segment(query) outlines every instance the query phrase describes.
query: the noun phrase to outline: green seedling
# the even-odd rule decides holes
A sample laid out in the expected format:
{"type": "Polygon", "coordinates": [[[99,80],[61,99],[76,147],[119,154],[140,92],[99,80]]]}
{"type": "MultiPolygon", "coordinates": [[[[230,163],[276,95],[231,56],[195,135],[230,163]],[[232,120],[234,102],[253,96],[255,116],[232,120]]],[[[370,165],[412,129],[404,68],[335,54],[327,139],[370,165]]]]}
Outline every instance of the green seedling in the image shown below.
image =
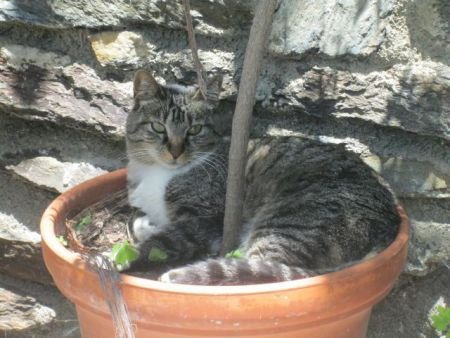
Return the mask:
{"type": "Polygon", "coordinates": [[[140,256],[136,248],[131,245],[128,241],[121,243],[116,243],[113,247],[109,256],[116,266],[128,266],[140,256]]]}
{"type": "Polygon", "coordinates": [[[57,238],[62,245],[66,247],[68,246],[68,243],[64,236],[61,235],[57,237],[57,238]]]}
{"type": "Polygon", "coordinates": [[[151,262],[161,262],[165,261],[168,257],[167,253],[155,247],[153,247],[150,251],[150,252],[148,256],[148,260],[151,262]]]}
{"type": "Polygon", "coordinates": [[[237,249],[230,252],[225,255],[225,258],[229,258],[238,259],[244,258],[244,253],[239,249],[237,249]]]}
{"type": "Polygon", "coordinates": [[[92,217],[90,213],[88,213],[80,219],[74,226],[74,228],[76,232],[80,232],[83,231],[86,226],[92,223],[92,217]]]}
{"type": "Polygon", "coordinates": [[[440,306],[436,308],[438,309],[436,314],[431,316],[432,324],[432,325],[435,329],[440,331],[446,338],[450,338],[450,307],[446,307],[440,306]]]}

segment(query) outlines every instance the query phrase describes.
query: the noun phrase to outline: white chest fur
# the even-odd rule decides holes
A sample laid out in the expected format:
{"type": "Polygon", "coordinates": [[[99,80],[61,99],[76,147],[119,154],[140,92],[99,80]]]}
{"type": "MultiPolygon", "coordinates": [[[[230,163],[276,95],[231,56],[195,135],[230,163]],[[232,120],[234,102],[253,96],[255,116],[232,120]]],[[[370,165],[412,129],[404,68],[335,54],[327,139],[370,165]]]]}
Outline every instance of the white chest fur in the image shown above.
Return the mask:
{"type": "Polygon", "coordinates": [[[152,224],[157,225],[167,224],[169,222],[165,200],[165,196],[166,188],[169,182],[175,175],[180,173],[176,170],[169,169],[158,165],[146,165],[134,162],[130,162],[128,166],[128,178],[131,184],[136,188],[129,190],[129,198],[130,204],[146,213],[148,218],[152,224]]]}

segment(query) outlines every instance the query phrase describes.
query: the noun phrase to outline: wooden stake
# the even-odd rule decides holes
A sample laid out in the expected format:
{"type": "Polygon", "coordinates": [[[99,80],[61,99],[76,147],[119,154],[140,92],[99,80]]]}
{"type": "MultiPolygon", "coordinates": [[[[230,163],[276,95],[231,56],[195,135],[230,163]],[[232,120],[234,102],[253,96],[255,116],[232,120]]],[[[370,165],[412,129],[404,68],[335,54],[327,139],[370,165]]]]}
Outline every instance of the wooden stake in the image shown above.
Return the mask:
{"type": "Polygon", "coordinates": [[[224,255],[237,247],[239,240],[240,228],[242,221],[245,179],[245,170],[250,127],[253,107],[255,103],[255,98],[257,82],[259,77],[265,43],[271,25],[273,13],[277,4],[277,0],[259,0],[257,4],[253,21],[245,54],[241,79],[233,121],[232,128],[232,135],[229,156],[227,187],[223,239],[221,254],[224,255]]]}
{"type": "Polygon", "coordinates": [[[207,100],[207,90],[206,83],[204,79],[204,74],[202,66],[198,56],[198,50],[195,37],[195,33],[193,28],[192,19],[190,13],[190,7],[189,0],[183,0],[185,10],[186,28],[188,33],[188,37],[189,43],[192,53],[193,59],[197,74],[197,78],[200,92],[203,97],[203,99],[207,100]]]}

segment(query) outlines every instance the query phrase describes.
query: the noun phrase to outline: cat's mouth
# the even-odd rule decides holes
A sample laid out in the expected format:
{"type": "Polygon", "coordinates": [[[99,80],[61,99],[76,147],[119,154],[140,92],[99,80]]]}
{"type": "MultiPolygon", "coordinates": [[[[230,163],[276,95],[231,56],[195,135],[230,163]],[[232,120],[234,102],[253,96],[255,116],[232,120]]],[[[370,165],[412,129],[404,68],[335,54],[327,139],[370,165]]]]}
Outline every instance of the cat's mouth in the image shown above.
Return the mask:
{"type": "Polygon", "coordinates": [[[177,169],[182,167],[187,163],[180,163],[180,162],[176,160],[171,160],[173,161],[166,162],[162,162],[161,164],[166,167],[172,169],[177,169]]]}
{"type": "Polygon", "coordinates": [[[169,154],[160,154],[162,155],[157,158],[157,162],[161,165],[169,169],[179,169],[189,164],[190,161],[189,161],[188,157],[183,154],[183,155],[175,159],[169,154]]]}

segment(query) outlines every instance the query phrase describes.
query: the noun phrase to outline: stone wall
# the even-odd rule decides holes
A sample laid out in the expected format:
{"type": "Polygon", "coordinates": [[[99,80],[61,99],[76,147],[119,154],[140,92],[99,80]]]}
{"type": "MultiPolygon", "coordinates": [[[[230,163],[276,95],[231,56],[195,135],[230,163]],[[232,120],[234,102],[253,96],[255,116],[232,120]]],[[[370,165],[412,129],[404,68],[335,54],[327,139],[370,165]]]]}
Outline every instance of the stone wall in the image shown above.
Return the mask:
{"type": "MultiPolygon", "coordinates": [[[[253,134],[301,135],[335,143],[345,143],[350,151],[356,152],[391,183],[410,216],[414,232],[405,278],[433,293],[429,297],[448,301],[449,291],[436,287],[430,277],[438,269],[440,281],[450,281],[450,273],[443,266],[450,264],[450,3],[445,0],[283,0],[275,14],[263,70],[258,87],[253,134]]],[[[87,178],[125,165],[124,122],[131,105],[131,80],[135,70],[144,67],[151,69],[161,81],[195,83],[195,73],[184,29],[181,1],[146,0],[54,0],[0,0],[0,211],[0,272],[15,277],[47,284],[51,281],[43,268],[39,248],[38,221],[43,209],[56,194],[87,178]]],[[[191,0],[192,13],[197,33],[200,58],[207,72],[223,74],[222,109],[233,109],[255,1],[235,0],[191,0]]],[[[427,329],[426,316],[434,302],[416,316],[427,329]]],[[[392,331],[386,337],[413,337],[392,331]]],[[[373,324],[370,330],[379,337],[380,328],[373,324]]],[[[381,326],[387,320],[380,314],[377,318],[381,326]]],[[[12,293],[9,282],[1,284],[12,293]]],[[[417,328],[409,332],[425,332],[423,328],[417,328]]],[[[55,319],[49,315],[48,323],[55,319]]]]}

